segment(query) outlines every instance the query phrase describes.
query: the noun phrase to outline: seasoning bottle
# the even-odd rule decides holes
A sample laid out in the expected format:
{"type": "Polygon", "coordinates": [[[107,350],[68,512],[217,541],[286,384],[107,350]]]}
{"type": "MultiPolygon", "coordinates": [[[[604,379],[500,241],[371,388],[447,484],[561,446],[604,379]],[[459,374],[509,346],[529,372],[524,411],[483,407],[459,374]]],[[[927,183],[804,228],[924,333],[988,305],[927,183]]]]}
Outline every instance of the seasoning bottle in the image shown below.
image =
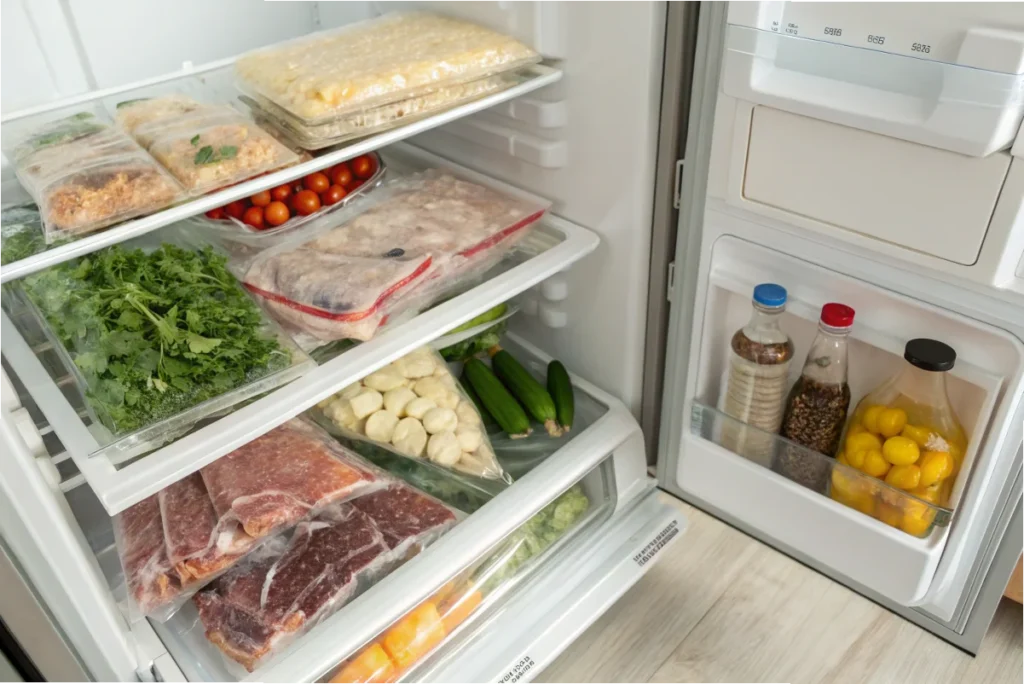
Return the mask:
{"type": "MultiPolygon", "coordinates": [[[[724,413],[765,433],[776,433],[783,415],[785,391],[790,363],[794,350],[792,342],[779,325],[785,309],[788,294],[781,285],[767,283],[757,285],[753,292],[751,317],[747,325],[735,332],[730,341],[728,377],[722,406],[724,413]]],[[[732,424],[726,425],[722,435],[723,445],[741,455],[754,459],[769,459],[773,440],[772,436],[732,424]]]]}
{"type": "MultiPolygon", "coordinates": [[[[822,308],[817,333],[808,354],[800,376],[789,393],[780,431],[781,435],[791,441],[830,457],[835,457],[846,420],[851,397],[848,382],[847,338],[853,324],[855,312],[851,307],[838,303],[827,303],[822,308]]],[[[773,469],[801,485],[824,493],[831,468],[831,463],[785,445],[776,455],[773,469]]]]}

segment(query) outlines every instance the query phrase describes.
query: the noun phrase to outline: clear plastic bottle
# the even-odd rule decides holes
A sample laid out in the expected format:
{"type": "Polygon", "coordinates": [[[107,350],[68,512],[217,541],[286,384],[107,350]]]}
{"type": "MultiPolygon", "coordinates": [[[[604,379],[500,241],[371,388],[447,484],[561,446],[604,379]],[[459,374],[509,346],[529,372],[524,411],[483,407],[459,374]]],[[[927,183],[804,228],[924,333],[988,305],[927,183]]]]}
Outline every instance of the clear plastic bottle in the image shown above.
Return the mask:
{"type": "MultiPolygon", "coordinates": [[[[843,429],[845,425],[851,397],[848,382],[847,338],[853,324],[855,312],[851,307],[838,303],[827,303],[822,308],[817,333],[809,351],[800,377],[789,392],[780,432],[783,437],[827,456],[834,457],[838,449],[843,429]]],[[[783,448],[778,452],[772,468],[794,481],[823,493],[826,488],[831,467],[829,463],[792,448],[783,448]]]]}
{"type": "MultiPolygon", "coordinates": [[[[776,284],[760,284],[754,288],[752,303],[753,310],[749,323],[734,334],[730,343],[728,377],[722,403],[723,412],[734,418],[769,433],[776,433],[782,420],[789,367],[794,351],[792,341],[781,328],[780,323],[787,299],[786,289],[776,284]]],[[[770,438],[752,431],[732,429],[723,434],[723,445],[744,456],[756,458],[769,455],[771,447],[770,438]]]]}

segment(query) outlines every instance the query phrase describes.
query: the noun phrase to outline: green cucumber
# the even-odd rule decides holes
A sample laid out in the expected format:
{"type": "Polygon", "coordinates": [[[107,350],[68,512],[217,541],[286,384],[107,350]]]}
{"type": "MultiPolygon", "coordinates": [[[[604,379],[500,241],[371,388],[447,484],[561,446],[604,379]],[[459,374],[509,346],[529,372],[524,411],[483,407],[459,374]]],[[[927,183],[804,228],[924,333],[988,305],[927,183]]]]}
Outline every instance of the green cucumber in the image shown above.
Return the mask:
{"type": "Polygon", "coordinates": [[[557,422],[557,414],[554,400],[544,387],[508,351],[500,350],[492,355],[492,367],[496,375],[534,418],[543,424],[549,435],[556,437],[561,435],[562,431],[557,422]]]}
{"type": "Polygon", "coordinates": [[[473,403],[481,417],[486,428],[496,427],[500,427],[495,419],[483,404],[479,396],[474,389],[469,381],[466,371],[464,368],[459,380],[460,384],[467,395],[473,403]]]}
{"type": "Polygon", "coordinates": [[[566,432],[571,430],[574,417],[574,398],[572,386],[568,373],[561,361],[554,360],[549,363],[547,370],[547,384],[548,390],[555,404],[558,422],[561,428],[566,432]]]}
{"type": "Polygon", "coordinates": [[[526,413],[492,371],[480,359],[470,358],[464,364],[465,375],[483,404],[505,432],[512,438],[527,437],[532,432],[526,413]]]}

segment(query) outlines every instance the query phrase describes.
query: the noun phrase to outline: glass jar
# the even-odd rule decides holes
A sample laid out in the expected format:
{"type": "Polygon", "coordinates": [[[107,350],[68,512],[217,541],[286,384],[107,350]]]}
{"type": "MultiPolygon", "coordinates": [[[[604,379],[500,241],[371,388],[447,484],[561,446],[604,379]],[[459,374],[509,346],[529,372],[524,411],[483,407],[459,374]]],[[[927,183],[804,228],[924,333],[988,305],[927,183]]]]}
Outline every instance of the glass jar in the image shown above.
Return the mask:
{"type": "MultiPolygon", "coordinates": [[[[753,311],[748,324],[735,332],[730,341],[728,375],[722,403],[723,412],[736,419],[768,433],[776,433],[782,419],[788,372],[794,349],[792,342],[780,326],[780,319],[785,310],[787,295],[785,288],[775,284],[760,284],[754,288],[752,303],[753,311]]],[[[765,457],[770,453],[772,437],[733,426],[723,434],[723,445],[739,454],[753,458],[765,457]]]]}
{"type": "MultiPolygon", "coordinates": [[[[850,402],[848,371],[847,338],[853,324],[855,312],[851,307],[838,303],[827,303],[822,307],[817,333],[809,351],[800,377],[789,392],[780,431],[782,436],[795,443],[830,457],[835,457],[846,420],[850,402]]],[[[831,466],[827,461],[813,457],[786,444],[778,452],[773,462],[773,470],[802,485],[822,493],[826,491],[831,466]]]]}
{"type": "MultiPolygon", "coordinates": [[[[904,357],[907,362],[899,373],[865,396],[858,404],[847,426],[840,457],[841,461],[875,478],[885,481],[893,490],[879,489],[872,507],[863,502],[857,508],[889,524],[916,536],[923,536],[930,524],[933,511],[924,512],[924,507],[915,506],[912,497],[944,507],[948,504],[953,485],[962,465],[967,448],[966,435],[954,412],[947,393],[946,374],[954,366],[956,355],[954,348],[937,340],[920,338],[906,342],[904,357]],[[893,496],[900,490],[912,496],[893,496]]],[[[833,481],[833,498],[843,501],[844,494],[833,481]]]]}

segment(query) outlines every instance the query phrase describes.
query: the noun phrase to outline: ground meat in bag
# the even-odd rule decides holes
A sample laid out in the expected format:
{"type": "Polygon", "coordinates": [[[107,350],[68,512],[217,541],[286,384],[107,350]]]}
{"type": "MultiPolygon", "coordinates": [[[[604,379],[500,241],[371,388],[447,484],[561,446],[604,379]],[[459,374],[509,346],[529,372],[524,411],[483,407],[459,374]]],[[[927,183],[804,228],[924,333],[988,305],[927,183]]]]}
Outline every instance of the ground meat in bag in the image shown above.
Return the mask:
{"type": "Polygon", "coordinates": [[[114,525],[118,550],[129,593],[143,613],[148,613],[158,607],[174,600],[181,592],[180,583],[166,552],[161,514],[157,495],[152,495],[125,510],[114,518],[114,525]]]}
{"type": "Polygon", "coordinates": [[[253,671],[259,661],[286,638],[312,626],[348,603],[362,588],[381,577],[423,545],[427,545],[457,521],[453,510],[399,482],[387,488],[346,503],[331,505],[309,521],[299,525],[286,547],[272,542],[256,553],[254,558],[224,575],[194,597],[208,639],[229,657],[253,671]]]}
{"type": "Polygon", "coordinates": [[[244,284],[249,290],[265,300],[265,305],[277,319],[322,340],[351,339],[370,340],[389,311],[389,303],[415,287],[429,271],[431,260],[430,256],[414,259],[353,257],[326,252],[304,245],[292,251],[284,252],[258,262],[246,274],[244,284]]]}
{"type": "Polygon", "coordinates": [[[256,540],[245,532],[236,520],[219,520],[201,475],[197,472],[161,490],[158,494],[168,557],[177,572],[183,586],[189,586],[213,576],[234,563],[255,545],[256,540]]]}
{"type": "Polygon", "coordinates": [[[202,468],[201,472],[217,515],[221,519],[228,517],[237,520],[249,536],[259,538],[302,519],[313,509],[374,490],[382,484],[380,478],[322,430],[300,420],[294,419],[202,468]]]}

